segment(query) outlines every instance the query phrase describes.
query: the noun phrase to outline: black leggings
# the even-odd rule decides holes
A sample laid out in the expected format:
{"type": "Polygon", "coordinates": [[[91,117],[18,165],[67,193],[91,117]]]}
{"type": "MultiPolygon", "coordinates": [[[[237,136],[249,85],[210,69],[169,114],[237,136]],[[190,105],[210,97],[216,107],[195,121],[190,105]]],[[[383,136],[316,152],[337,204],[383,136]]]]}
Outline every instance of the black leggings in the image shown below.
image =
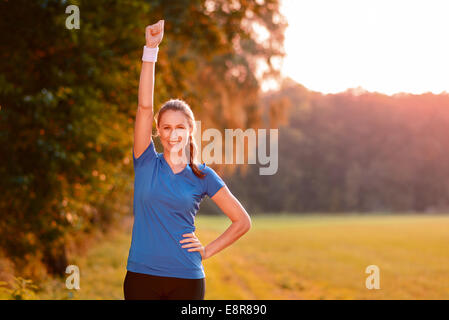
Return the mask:
{"type": "Polygon", "coordinates": [[[205,278],[197,279],[190,279],[170,277],[166,277],[137,273],[129,271],[128,270],[124,282],[124,296],[125,300],[204,300],[205,290],[205,278]]]}

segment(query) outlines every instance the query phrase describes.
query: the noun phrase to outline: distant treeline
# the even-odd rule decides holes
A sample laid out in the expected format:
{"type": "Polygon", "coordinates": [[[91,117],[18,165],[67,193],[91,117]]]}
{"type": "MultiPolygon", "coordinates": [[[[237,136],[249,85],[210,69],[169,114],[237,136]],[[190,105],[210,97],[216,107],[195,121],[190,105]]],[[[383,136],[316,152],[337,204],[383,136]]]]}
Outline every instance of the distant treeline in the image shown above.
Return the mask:
{"type": "Polygon", "coordinates": [[[237,174],[226,180],[234,192],[251,213],[284,211],[293,212],[368,212],[381,211],[394,212],[405,211],[428,212],[449,211],[449,94],[399,94],[392,96],[351,89],[339,94],[323,94],[310,91],[288,79],[284,83],[281,91],[269,94],[263,99],[267,108],[278,105],[285,106],[277,109],[281,115],[284,125],[279,126],[279,168],[277,174],[272,176],[259,176],[259,165],[249,165],[249,174],[245,176],[237,174]]]}

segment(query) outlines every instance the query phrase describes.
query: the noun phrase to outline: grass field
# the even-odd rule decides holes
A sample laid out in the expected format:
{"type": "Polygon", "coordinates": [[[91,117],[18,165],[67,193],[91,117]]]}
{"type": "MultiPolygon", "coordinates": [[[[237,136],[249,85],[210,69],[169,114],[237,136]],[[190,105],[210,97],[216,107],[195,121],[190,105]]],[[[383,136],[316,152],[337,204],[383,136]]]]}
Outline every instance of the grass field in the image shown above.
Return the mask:
{"type": "MultiPolygon", "coordinates": [[[[421,299],[449,299],[449,215],[386,215],[364,216],[347,215],[343,216],[316,215],[300,216],[280,216],[269,215],[252,217],[253,228],[234,244],[203,262],[206,274],[206,299],[421,299]],[[375,264],[380,268],[380,290],[368,290],[365,285],[367,266],[375,264]]],[[[123,299],[123,284],[129,247],[131,239],[131,223],[123,231],[115,232],[104,241],[91,248],[87,254],[70,262],[80,267],[80,291],[65,289],[65,278],[49,282],[45,290],[36,296],[40,299],[67,299],[71,294],[73,299],[123,299]]],[[[211,217],[198,215],[196,222],[196,234],[204,246],[214,240],[231,224],[227,216],[211,217]]]]}

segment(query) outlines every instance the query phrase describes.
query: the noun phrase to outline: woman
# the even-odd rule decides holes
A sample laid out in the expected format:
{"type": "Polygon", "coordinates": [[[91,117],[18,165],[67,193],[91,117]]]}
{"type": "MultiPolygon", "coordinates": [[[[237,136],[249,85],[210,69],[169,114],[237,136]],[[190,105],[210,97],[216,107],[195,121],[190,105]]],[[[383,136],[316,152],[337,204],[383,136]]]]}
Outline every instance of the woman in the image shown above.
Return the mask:
{"type": "Polygon", "coordinates": [[[203,300],[205,293],[205,275],[202,261],[214,255],[234,242],[251,228],[251,219],[240,203],[231,193],[224,182],[213,169],[204,164],[197,165],[194,161],[197,151],[193,135],[196,131],[194,116],[189,106],[183,100],[171,99],[162,106],[155,119],[157,132],[164,149],[163,153],[156,153],[152,138],[154,73],[159,44],[163,38],[164,19],[157,23],[146,27],[146,39],[139,85],[138,104],[135,125],[133,153],[133,160],[135,176],[134,189],[134,220],[131,245],[127,265],[127,272],[124,283],[124,299],[154,299],[203,300]],[[207,194],[231,220],[232,224],[223,234],[205,247],[195,235],[194,219],[201,201],[207,194]]]}

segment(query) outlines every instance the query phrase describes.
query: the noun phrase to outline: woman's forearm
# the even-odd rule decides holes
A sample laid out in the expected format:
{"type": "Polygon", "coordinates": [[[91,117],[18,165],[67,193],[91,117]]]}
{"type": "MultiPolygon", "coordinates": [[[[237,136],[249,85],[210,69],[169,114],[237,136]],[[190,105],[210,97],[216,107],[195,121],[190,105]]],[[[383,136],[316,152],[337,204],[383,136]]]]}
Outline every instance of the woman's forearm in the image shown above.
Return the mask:
{"type": "Polygon", "coordinates": [[[142,108],[149,108],[153,109],[154,82],[155,66],[155,62],[150,62],[142,61],[142,65],[140,77],[138,96],[138,106],[142,108]]]}
{"type": "Polygon", "coordinates": [[[237,240],[249,230],[250,226],[246,220],[242,220],[240,221],[236,221],[231,224],[219,237],[210,243],[205,247],[205,252],[206,258],[209,258],[215,254],[219,252],[233,243],[237,240]]]}
{"type": "MultiPolygon", "coordinates": [[[[140,108],[153,110],[154,83],[155,81],[154,77],[155,71],[155,62],[149,62],[155,60],[156,62],[157,54],[157,50],[155,53],[153,50],[158,47],[163,37],[164,24],[164,20],[159,20],[157,23],[146,27],[145,30],[146,47],[151,49],[152,53],[149,59],[142,57],[142,65],[139,84],[138,99],[138,105],[140,108]]],[[[144,55],[145,57],[145,50],[144,55]]]]}

